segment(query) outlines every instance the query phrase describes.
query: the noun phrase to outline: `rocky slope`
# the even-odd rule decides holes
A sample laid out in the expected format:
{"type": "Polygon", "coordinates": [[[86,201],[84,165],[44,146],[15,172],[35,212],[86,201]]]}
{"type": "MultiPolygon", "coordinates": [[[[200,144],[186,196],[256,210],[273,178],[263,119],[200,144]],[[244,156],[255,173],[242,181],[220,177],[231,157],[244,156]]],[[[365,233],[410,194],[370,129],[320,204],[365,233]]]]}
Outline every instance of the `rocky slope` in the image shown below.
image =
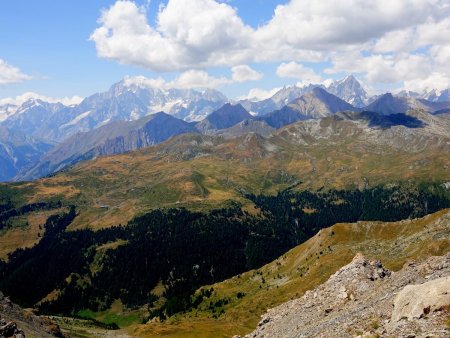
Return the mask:
{"type": "MultiPolygon", "coordinates": [[[[141,337],[157,337],[163,335],[170,337],[230,337],[233,333],[243,336],[255,330],[267,310],[303,296],[309,290],[313,290],[325,282],[342,267],[350,263],[357,253],[361,252],[370,260],[381,260],[386,268],[392,271],[392,277],[408,262],[413,260],[422,261],[432,256],[441,256],[449,253],[450,237],[450,210],[445,210],[422,218],[395,222],[374,222],[340,223],[321,231],[306,242],[289,251],[274,261],[259,269],[250,271],[222,282],[202,288],[202,290],[214,289],[214,294],[206,299],[195,309],[174,319],[163,323],[151,322],[135,331],[134,335],[141,337]],[[225,313],[215,318],[210,305],[225,299],[230,302],[222,307],[225,313]],[[236,297],[239,292],[241,297],[236,297]]],[[[338,298],[339,290],[333,290],[333,297],[326,301],[344,301],[338,298]]],[[[376,281],[367,280],[368,285],[376,285],[376,281]]],[[[330,315],[344,314],[335,310],[330,315]]],[[[326,315],[323,306],[320,315],[326,315]]],[[[342,337],[339,335],[328,335],[327,337],[342,337]]],[[[404,337],[399,334],[394,337],[404,337]]],[[[270,337],[281,337],[274,335],[270,337]]]]}
{"type": "Polygon", "coordinates": [[[61,331],[58,325],[46,318],[37,316],[30,310],[25,310],[10,301],[8,297],[5,297],[0,291],[0,337],[29,338],[39,338],[62,337],[66,337],[61,331]]]}
{"type": "Polygon", "coordinates": [[[356,110],[353,106],[348,103],[329,93],[322,88],[316,87],[311,92],[307,93],[296,99],[281,109],[270,113],[258,118],[260,120],[265,122],[276,129],[299,121],[311,119],[320,119],[334,114],[341,111],[352,111],[356,110]]]}
{"type": "Polygon", "coordinates": [[[359,254],[348,264],[334,274],[322,285],[304,294],[301,298],[293,300],[270,310],[263,317],[256,330],[245,337],[357,337],[446,337],[450,336],[447,320],[450,309],[450,253],[444,256],[431,258],[423,262],[410,262],[397,272],[392,272],[384,268],[379,261],[370,261],[359,254]]]}

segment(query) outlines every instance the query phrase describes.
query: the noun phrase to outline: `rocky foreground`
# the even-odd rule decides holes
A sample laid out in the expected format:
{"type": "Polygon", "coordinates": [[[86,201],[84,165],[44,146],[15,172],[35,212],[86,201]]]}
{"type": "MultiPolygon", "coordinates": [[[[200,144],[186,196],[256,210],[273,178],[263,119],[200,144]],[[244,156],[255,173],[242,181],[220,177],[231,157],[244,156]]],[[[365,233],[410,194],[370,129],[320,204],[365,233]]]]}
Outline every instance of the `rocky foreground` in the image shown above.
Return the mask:
{"type": "Polygon", "coordinates": [[[29,338],[65,337],[57,324],[46,318],[37,316],[30,310],[25,310],[10,301],[8,297],[5,297],[0,291],[0,337],[29,338]]]}
{"type": "Polygon", "coordinates": [[[430,258],[424,262],[410,262],[397,272],[392,272],[384,268],[379,261],[369,261],[359,253],[352,262],[339,270],[324,284],[311,291],[306,292],[303,297],[288,302],[270,310],[262,317],[257,329],[245,338],[270,337],[405,337],[411,338],[428,337],[450,337],[450,252],[445,256],[430,258]]]}

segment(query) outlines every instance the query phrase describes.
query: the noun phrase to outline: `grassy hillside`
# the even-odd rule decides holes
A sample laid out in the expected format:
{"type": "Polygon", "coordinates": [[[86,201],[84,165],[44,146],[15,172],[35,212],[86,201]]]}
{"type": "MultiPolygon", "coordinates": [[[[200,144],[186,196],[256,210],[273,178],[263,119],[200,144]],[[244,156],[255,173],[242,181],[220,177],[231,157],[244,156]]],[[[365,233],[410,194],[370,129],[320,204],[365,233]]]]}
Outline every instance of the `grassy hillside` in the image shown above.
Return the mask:
{"type": "Polygon", "coordinates": [[[51,177],[32,182],[7,186],[16,194],[30,202],[46,200],[63,200],[68,204],[77,205],[81,213],[70,229],[87,227],[100,228],[118,224],[125,224],[135,216],[155,208],[176,207],[187,207],[193,210],[209,210],[222,206],[231,200],[242,202],[249,211],[253,209],[252,203],[243,197],[243,193],[272,194],[294,184],[297,189],[361,188],[378,184],[401,181],[450,181],[450,170],[449,145],[430,147],[425,151],[406,151],[398,148],[355,141],[345,137],[308,144],[298,143],[294,140],[285,140],[287,131],[282,131],[279,135],[270,139],[264,139],[253,134],[230,140],[214,137],[187,135],[175,138],[161,145],[130,153],[101,158],[83,163],[51,177]]]}
{"type": "Polygon", "coordinates": [[[145,325],[132,326],[127,330],[130,334],[142,337],[229,337],[234,334],[244,334],[252,331],[267,308],[273,307],[290,299],[299,297],[307,290],[311,289],[327,280],[329,276],[352,260],[356,253],[361,252],[369,258],[380,259],[388,269],[399,270],[408,260],[421,259],[434,255],[442,255],[450,250],[450,210],[444,210],[419,219],[389,223],[379,222],[361,222],[350,224],[338,224],[323,230],[311,239],[288,252],[273,262],[259,269],[247,272],[220,283],[204,287],[196,292],[198,296],[204,290],[213,290],[212,295],[205,298],[196,309],[161,323],[156,320],[145,325]]]}

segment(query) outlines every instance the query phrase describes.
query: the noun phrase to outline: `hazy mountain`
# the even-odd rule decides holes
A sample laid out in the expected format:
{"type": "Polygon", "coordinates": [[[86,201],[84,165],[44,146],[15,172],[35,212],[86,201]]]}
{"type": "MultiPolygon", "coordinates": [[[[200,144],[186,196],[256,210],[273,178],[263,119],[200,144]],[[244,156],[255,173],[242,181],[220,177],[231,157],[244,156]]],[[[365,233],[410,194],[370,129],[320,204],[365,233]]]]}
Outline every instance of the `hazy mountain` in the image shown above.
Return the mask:
{"type": "Polygon", "coordinates": [[[0,181],[6,181],[11,179],[22,169],[29,166],[39,160],[45,153],[51,149],[53,145],[48,143],[31,138],[26,136],[22,133],[14,131],[0,125],[0,181]]]}
{"type": "Polygon", "coordinates": [[[81,161],[93,158],[100,155],[108,155],[122,153],[150,146],[164,141],[175,135],[192,132],[197,132],[193,124],[184,121],[167,114],[160,112],[131,122],[121,121],[114,121],[104,126],[89,132],[79,133],[69,138],[50,151],[44,156],[32,167],[19,173],[15,180],[25,180],[32,179],[44,176],[81,161]]]}
{"type": "Polygon", "coordinates": [[[432,89],[433,90],[425,91],[422,93],[418,93],[413,91],[409,91],[403,90],[396,94],[396,96],[403,97],[410,97],[420,99],[424,99],[428,101],[435,102],[445,102],[450,101],[450,89],[446,89],[441,91],[440,90],[432,89]]]}
{"type": "Polygon", "coordinates": [[[70,110],[70,108],[60,103],[51,103],[43,101],[39,99],[31,98],[22,104],[13,112],[10,115],[2,124],[8,128],[25,134],[31,136],[44,139],[53,140],[52,134],[54,127],[52,124],[54,122],[54,118],[64,111],[70,110]]]}
{"type": "Polygon", "coordinates": [[[395,114],[403,114],[413,109],[422,109],[429,112],[433,112],[450,107],[450,102],[431,102],[427,100],[423,99],[418,99],[411,96],[393,96],[390,92],[379,97],[373,102],[364,108],[364,110],[377,112],[384,115],[395,114]]]}
{"type": "Polygon", "coordinates": [[[322,85],[314,85],[312,84],[304,87],[292,86],[286,86],[281,89],[277,92],[271,97],[267,99],[253,102],[248,100],[240,101],[239,102],[243,107],[249,111],[258,115],[264,115],[280,109],[288,104],[302,95],[311,91],[316,87],[322,85]]]}
{"type": "MultiPolygon", "coordinates": [[[[146,147],[160,143],[173,136],[185,133],[196,133],[215,134],[220,130],[230,128],[242,121],[252,119],[251,115],[240,105],[225,104],[224,106],[210,114],[203,121],[196,123],[182,120],[162,112],[144,117],[135,121],[113,121],[105,125],[90,131],[78,133],[68,138],[49,152],[30,168],[23,170],[17,175],[16,180],[28,180],[44,176],[84,160],[90,159],[100,155],[106,155],[117,154],[146,147]]],[[[239,135],[249,132],[256,131],[256,123],[252,122],[229,131],[226,135],[239,135]],[[253,130],[250,125],[254,126],[253,130]]],[[[260,132],[265,135],[270,131],[270,127],[261,125],[260,132]]]]}
{"type": "Polygon", "coordinates": [[[340,111],[355,110],[353,106],[321,88],[317,87],[310,92],[293,101],[281,109],[261,117],[260,120],[264,121],[274,128],[278,128],[298,121],[310,119],[316,119],[328,116],[340,111]]]}
{"type": "Polygon", "coordinates": [[[433,89],[421,95],[420,98],[426,99],[426,100],[434,102],[446,102],[450,101],[450,89],[446,89],[441,91],[434,89],[433,89]]]}
{"type": "Polygon", "coordinates": [[[394,96],[400,97],[413,98],[421,98],[421,94],[418,93],[413,91],[405,90],[403,90],[399,92],[394,96]]]}
{"type": "Polygon", "coordinates": [[[205,119],[200,122],[196,124],[197,129],[204,133],[207,133],[216,130],[225,129],[231,127],[240,122],[244,120],[251,119],[252,117],[242,105],[238,104],[237,105],[225,104],[224,106],[210,114],[205,119]]]}
{"type": "Polygon", "coordinates": [[[157,89],[147,86],[141,77],[124,80],[111,86],[108,91],[95,94],[86,98],[78,105],[71,107],[67,107],[61,104],[52,104],[34,99],[26,102],[11,116],[3,122],[8,128],[21,131],[33,136],[52,140],[61,141],[72,135],[81,132],[86,132],[103,126],[113,121],[132,121],[156,112],[163,111],[171,115],[190,121],[198,121],[225,104],[228,100],[224,95],[217,91],[208,89],[204,91],[177,89],[157,89]]]}
{"type": "Polygon", "coordinates": [[[321,88],[343,100],[355,107],[359,108],[363,107],[369,103],[371,99],[366,91],[354,76],[350,75],[343,79],[335,81],[327,86],[320,84],[311,84],[302,87],[296,86],[286,86],[281,89],[271,97],[267,99],[255,102],[248,100],[239,101],[248,111],[257,113],[259,115],[264,115],[280,109],[297,99],[303,95],[311,92],[316,88],[321,88]]]}

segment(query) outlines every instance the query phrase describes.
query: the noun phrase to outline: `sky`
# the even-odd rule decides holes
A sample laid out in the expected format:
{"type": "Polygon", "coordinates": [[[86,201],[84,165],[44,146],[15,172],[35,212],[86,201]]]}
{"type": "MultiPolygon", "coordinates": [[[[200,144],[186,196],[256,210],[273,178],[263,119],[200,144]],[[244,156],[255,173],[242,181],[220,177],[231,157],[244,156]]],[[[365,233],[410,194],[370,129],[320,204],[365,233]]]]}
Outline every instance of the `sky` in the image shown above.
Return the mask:
{"type": "Polygon", "coordinates": [[[231,98],[248,96],[264,98],[283,85],[322,83],[354,74],[370,92],[395,91],[406,89],[420,92],[434,88],[440,90],[450,88],[450,0],[339,0],[223,0],[134,0],[0,0],[0,102],[31,92],[53,99],[70,102],[97,92],[105,91],[113,84],[125,78],[144,76],[146,85],[163,88],[216,88],[231,98]]]}

